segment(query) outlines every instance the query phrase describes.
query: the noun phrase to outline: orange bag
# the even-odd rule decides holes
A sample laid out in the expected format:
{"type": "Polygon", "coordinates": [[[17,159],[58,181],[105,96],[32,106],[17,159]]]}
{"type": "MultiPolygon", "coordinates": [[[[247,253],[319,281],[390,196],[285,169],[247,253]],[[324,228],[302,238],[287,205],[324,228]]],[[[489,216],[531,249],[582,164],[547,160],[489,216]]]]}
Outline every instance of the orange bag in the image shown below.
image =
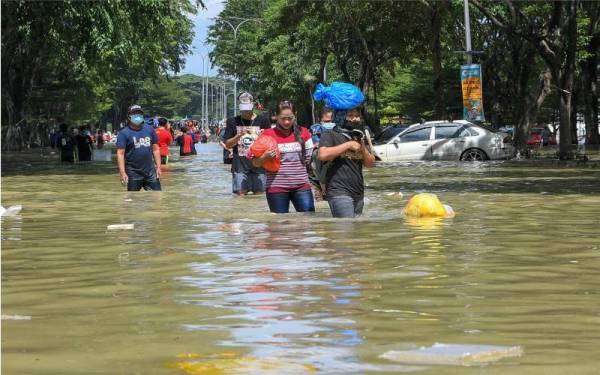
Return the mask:
{"type": "Polygon", "coordinates": [[[264,169],[269,172],[275,172],[279,171],[281,163],[281,157],[279,149],[277,142],[273,137],[266,135],[260,135],[256,141],[254,141],[250,148],[250,152],[256,157],[261,157],[265,152],[273,150],[276,152],[275,158],[271,160],[264,163],[263,166],[264,169]]]}

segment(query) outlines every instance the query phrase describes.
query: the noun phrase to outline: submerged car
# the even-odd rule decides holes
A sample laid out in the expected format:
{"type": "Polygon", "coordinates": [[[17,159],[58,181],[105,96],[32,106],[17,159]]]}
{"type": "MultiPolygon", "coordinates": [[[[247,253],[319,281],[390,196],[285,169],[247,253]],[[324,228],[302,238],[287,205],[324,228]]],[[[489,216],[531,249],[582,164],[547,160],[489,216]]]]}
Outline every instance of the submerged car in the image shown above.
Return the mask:
{"type": "Polygon", "coordinates": [[[441,121],[435,121],[412,125],[386,142],[374,146],[376,159],[383,161],[410,160],[453,160],[476,161],[503,159],[510,157],[512,153],[512,137],[506,133],[497,131],[490,128],[461,120],[453,122],[441,121]]]}

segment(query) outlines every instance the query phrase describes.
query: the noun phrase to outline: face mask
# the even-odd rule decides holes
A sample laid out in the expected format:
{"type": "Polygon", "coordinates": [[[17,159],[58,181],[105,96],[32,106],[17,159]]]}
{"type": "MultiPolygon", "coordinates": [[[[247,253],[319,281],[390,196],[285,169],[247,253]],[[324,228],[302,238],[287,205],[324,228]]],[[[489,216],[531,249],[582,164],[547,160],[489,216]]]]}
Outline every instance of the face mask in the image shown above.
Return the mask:
{"type": "Polygon", "coordinates": [[[334,128],[336,125],[335,123],[331,122],[321,123],[322,128],[326,130],[330,130],[334,128]]]}
{"type": "Polygon", "coordinates": [[[134,125],[138,125],[142,124],[144,120],[143,115],[138,114],[130,116],[130,120],[134,125]]]}
{"type": "Polygon", "coordinates": [[[350,130],[352,130],[356,129],[361,130],[364,128],[364,125],[363,121],[355,122],[351,122],[347,120],[345,120],[343,126],[343,128],[350,130]]]}

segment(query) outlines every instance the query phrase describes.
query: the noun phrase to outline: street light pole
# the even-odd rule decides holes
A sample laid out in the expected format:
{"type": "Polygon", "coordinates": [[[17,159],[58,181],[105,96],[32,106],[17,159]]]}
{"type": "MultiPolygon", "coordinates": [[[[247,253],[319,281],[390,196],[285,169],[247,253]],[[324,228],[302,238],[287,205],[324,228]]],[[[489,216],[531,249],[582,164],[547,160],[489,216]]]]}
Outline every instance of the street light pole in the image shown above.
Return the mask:
{"type": "Polygon", "coordinates": [[[464,0],[464,18],[466,38],[466,44],[467,62],[468,64],[472,64],[472,57],[471,36],[470,23],[469,8],[469,4],[468,0],[464,0]]]}
{"type": "MultiPolygon", "coordinates": [[[[255,18],[238,18],[234,18],[241,21],[238,24],[234,26],[232,23],[225,19],[222,19],[223,22],[229,26],[230,26],[233,31],[234,35],[234,50],[237,46],[237,32],[240,27],[245,23],[251,21],[255,21],[260,22],[260,20],[255,18]]],[[[234,97],[234,118],[237,114],[237,74],[236,70],[238,65],[234,64],[234,93],[233,91],[234,97]]]]}
{"type": "Polygon", "coordinates": [[[206,73],[205,77],[204,102],[205,111],[204,114],[204,123],[208,123],[208,88],[209,84],[208,75],[208,63],[206,68],[207,68],[205,72],[206,73]]]}

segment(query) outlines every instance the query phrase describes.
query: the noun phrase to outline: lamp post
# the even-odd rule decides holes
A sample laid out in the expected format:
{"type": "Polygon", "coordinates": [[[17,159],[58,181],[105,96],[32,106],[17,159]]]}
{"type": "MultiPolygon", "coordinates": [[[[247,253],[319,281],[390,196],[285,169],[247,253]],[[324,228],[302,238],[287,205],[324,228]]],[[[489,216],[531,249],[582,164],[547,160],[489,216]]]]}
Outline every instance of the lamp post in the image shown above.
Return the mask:
{"type": "Polygon", "coordinates": [[[202,119],[201,122],[207,122],[208,116],[207,111],[208,113],[208,101],[207,97],[208,89],[208,80],[209,64],[208,55],[201,54],[200,56],[202,61],[202,76],[201,107],[201,115],[202,119]],[[204,63],[206,59],[206,64],[204,63]]]}
{"type": "Polygon", "coordinates": [[[464,14],[465,32],[466,44],[467,62],[469,65],[472,64],[472,58],[471,35],[470,24],[469,9],[469,5],[468,0],[464,0],[464,14]]]}
{"type": "MultiPolygon", "coordinates": [[[[260,22],[260,19],[252,18],[246,18],[230,17],[230,19],[234,19],[239,21],[235,27],[232,23],[225,19],[222,19],[223,22],[229,26],[230,26],[233,31],[234,35],[234,50],[237,45],[237,32],[240,27],[245,23],[251,21],[255,21],[260,22]]],[[[234,116],[238,115],[237,114],[237,74],[235,71],[237,67],[234,63],[234,92],[233,90],[234,98],[234,116]]]]}

